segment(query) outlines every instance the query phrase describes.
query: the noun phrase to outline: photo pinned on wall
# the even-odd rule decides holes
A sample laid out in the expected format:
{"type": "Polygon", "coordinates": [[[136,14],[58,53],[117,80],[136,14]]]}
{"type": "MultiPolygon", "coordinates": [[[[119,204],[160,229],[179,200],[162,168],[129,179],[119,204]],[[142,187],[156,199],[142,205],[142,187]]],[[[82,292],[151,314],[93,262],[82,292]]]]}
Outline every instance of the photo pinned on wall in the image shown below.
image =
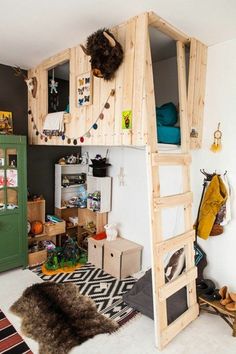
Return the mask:
{"type": "Polygon", "coordinates": [[[77,103],[78,107],[79,107],[92,104],[92,76],[90,71],[89,71],[77,77],[77,103]]]}
{"type": "Polygon", "coordinates": [[[7,169],[7,174],[6,178],[7,186],[10,187],[17,187],[18,185],[18,175],[17,170],[13,169],[7,169]]]}
{"type": "Polygon", "coordinates": [[[0,111],[0,134],[13,134],[13,127],[12,116],[12,112],[2,111],[0,111]]]}
{"type": "Polygon", "coordinates": [[[123,111],[122,114],[122,129],[132,129],[132,111],[130,110],[126,110],[128,111],[123,111]]]}
{"type": "Polygon", "coordinates": [[[15,168],[17,168],[17,155],[15,154],[11,154],[9,155],[8,156],[8,166],[15,168]]]}
{"type": "Polygon", "coordinates": [[[5,179],[4,170],[0,170],[0,188],[3,188],[5,184],[5,179]]]}
{"type": "Polygon", "coordinates": [[[4,165],[4,161],[5,161],[3,157],[1,157],[0,160],[0,167],[3,167],[4,165]]]}

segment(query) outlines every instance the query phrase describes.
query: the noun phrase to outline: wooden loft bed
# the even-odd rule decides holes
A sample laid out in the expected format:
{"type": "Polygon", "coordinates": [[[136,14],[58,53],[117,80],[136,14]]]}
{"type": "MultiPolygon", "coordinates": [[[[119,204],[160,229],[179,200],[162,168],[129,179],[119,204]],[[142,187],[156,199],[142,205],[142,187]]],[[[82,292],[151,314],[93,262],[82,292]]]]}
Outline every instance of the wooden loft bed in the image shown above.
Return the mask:
{"type": "Polygon", "coordinates": [[[70,119],[66,126],[67,135],[71,136],[72,142],[75,133],[80,137],[85,133],[97,118],[111,90],[115,88],[115,96],[110,99],[110,109],[105,112],[103,120],[99,121],[98,129],[91,131],[91,137],[85,139],[81,144],[78,140],[78,145],[137,146],[146,146],[150,204],[150,220],[152,239],[152,258],[154,298],[155,328],[157,346],[161,349],[170,341],[185,327],[198,316],[198,308],[195,283],[197,272],[194,261],[194,235],[192,217],[192,194],[190,186],[190,147],[197,148],[201,147],[207,51],[206,46],[195,39],[190,38],[152,12],[142,14],[131,19],[125,23],[110,29],[124,49],[125,57],[113,80],[108,82],[94,77],[93,94],[93,104],[80,108],[76,107],[76,80],[77,76],[89,70],[91,64],[79,46],[69,49],[46,60],[34,69],[29,70],[29,77],[36,76],[38,83],[38,90],[36,98],[29,97],[29,105],[34,121],[29,120],[29,144],[68,145],[68,141],[56,136],[46,142],[36,135],[33,126],[36,122],[38,130],[42,130],[43,121],[48,111],[47,96],[47,71],[60,63],[69,61],[70,69],[70,119]],[[174,153],[162,153],[158,151],[156,123],[156,106],[154,92],[153,76],[149,34],[148,30],[149,26],[154,27],[176,41],[178,78],[179,104],[181,135],[181,150],[178,154],[174,153]],[[183,190],[181,194],[162,197],[160,193],[159,167],[163,165],[180,165],[183,172],[183,190]],[[163,208],[169,208],[182,205],[184,209],[185,232],[180,235],[164,240],[161,225],[163,208]],[[164,265],[164,253],[177,248],[184,248],[186,269],[178,278],[165,284],[164,265]],[[183,287],[187,287],[188,310],[168,326],[167,317],[166,299],[183,287]],[[123,110],[132,110],[132,129],[122,129],[121,119],[123,110]],[[186,46],[190,47],[188,85],[186,80],[185,57],[185,50],[186,46]]]}

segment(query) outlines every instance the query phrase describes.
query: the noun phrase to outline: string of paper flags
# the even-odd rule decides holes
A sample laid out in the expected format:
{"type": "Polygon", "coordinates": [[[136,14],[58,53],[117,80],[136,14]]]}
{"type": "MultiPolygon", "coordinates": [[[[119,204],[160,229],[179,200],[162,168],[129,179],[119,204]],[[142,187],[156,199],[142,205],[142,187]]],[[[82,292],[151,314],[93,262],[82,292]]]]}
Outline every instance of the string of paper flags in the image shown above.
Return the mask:
{"type": "MultiPolygon", "coordinates": [[[[104,118],[104,113],[103,113],[105,109],[109,109],[110,107],[109,99],[115,95],[115,91],[116,90],[112,89],[109,94],[105,103],[101,110],[101,111],[96,119],[90,128],[82,135],[75,137],[72,138],[68,136],[65,132],[60,134],[60,136],[63,141],[66,140],[69,145],[72,141],[74,145],[77,145],[79,139],[80,143],[84,143],[85,138],[90,138],[91,136],[91,130],[97,130],[99,122],[99,120],[103,120],[104,118]]],[[[53,137],[51,136],[53,135],[47,135],[38,129],[37,125],[33,116],[31,109],[28,110],[28,115],[29,115],[35,131],[36,136],[40,136],[40,139],[45,141],[46,142],[53,137]]]]}

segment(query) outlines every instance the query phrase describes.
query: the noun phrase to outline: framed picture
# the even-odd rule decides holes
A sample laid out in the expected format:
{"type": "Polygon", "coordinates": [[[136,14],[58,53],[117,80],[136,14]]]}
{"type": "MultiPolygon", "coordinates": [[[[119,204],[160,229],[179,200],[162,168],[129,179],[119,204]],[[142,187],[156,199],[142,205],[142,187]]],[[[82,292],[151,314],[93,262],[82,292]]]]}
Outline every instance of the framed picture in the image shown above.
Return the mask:
{"type": "Polygon", "coordinates": [[[77,106],[79,107],[92,104],[92,76],[91,71],[89,71],[77,77],[77,88],[76,86],[77,94],[77,106]]]}
{"type": "Polygon", "coordinates": [[[122,114],[122,129],[132,129],[132,111],[130,110],[126,110],[128,111],[123,111],[122,114]]]}
{"type": "Polygon", "coordinates": [[[12,112],[2,111],[0,111],[0,134],[13,134],[13,129],[12,116],[12,112]]]}
{"type": "Polygon", "coordinates": [[[17,155],[15,154],[9,154],[8,157],[8,166],[15,168],[17,167],[17,155]]]}

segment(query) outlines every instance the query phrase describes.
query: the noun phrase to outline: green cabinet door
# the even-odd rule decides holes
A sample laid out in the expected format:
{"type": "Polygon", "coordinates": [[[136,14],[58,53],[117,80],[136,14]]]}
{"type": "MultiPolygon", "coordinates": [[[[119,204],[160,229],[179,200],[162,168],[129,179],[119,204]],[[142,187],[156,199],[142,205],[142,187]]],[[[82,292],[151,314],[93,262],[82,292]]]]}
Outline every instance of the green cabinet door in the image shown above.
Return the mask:
{"type": "Polygon", "coordinates": [[[4,271],[13,268],[27,265],[27,242],[26,209],[27,198],[26,175],[26,137],[22,136],[16,136],[0,135],[0,271],[4,271]]]}

